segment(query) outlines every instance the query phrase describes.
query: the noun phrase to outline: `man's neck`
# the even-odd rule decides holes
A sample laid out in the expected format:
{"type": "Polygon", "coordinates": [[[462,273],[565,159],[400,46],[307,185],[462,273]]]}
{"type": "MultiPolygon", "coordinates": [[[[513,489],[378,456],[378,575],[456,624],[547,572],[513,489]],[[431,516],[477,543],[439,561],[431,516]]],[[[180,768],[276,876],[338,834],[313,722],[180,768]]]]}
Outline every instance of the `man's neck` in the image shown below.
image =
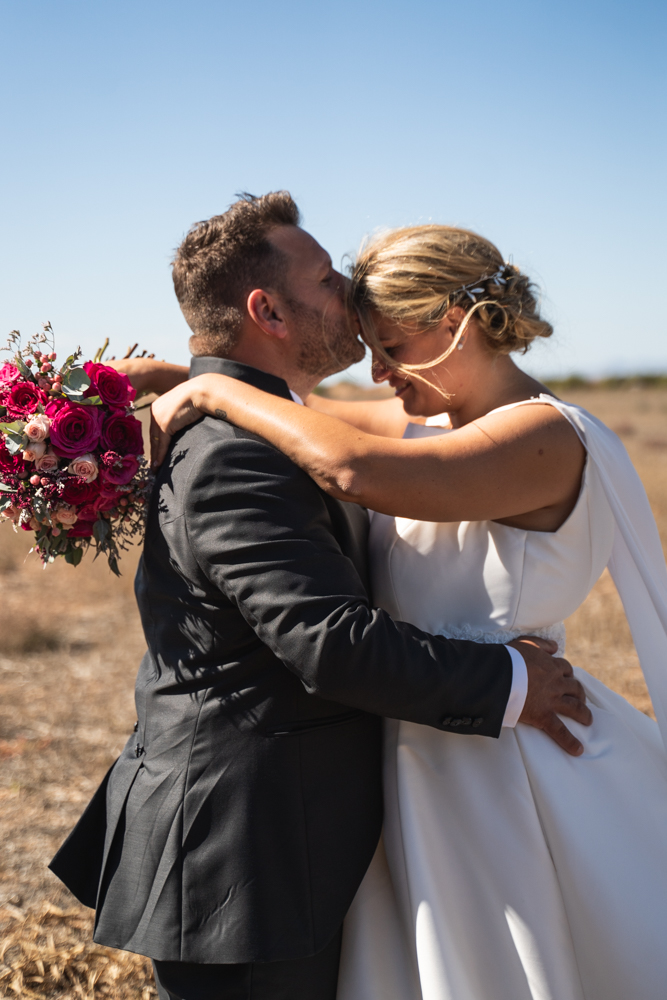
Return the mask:
{"type": "Polygon", "coordinates": [[[229,355],[229,359],[278,377],[286,382],[290,390],[303,399],[310,394],[320,381],[319,377],[310,375],[291,365],[281,356],[270,355],[266,352],[257,353],[244,348],[240,343],[229,355]]]}

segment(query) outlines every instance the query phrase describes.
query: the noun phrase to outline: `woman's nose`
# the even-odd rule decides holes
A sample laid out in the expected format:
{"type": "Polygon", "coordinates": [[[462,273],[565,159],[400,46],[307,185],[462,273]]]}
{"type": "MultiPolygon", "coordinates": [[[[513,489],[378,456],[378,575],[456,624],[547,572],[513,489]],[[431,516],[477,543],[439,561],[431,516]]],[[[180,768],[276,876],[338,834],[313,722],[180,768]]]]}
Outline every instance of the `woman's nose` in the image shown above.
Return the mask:
{"type": "Polygon", "coordinates": [[[390,374],[390,369],[385,364],[378,360],[373,360],[371,368],[371,372],[372,380],[377,383],[380,383],[386,380],[390,374]]]}

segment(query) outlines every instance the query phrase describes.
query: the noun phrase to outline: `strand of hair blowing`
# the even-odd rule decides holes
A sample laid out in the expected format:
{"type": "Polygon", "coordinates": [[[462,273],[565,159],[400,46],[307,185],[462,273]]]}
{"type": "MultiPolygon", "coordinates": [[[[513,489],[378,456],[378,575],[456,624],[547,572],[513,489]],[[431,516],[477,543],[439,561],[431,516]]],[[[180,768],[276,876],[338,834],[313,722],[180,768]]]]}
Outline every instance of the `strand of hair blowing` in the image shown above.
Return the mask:
{"type": "Polygon", "coordinates": [[[499,251],[490,241],[470,231],[447,226],[427,225],[393,230],[380,235],[362,248],[352,274],[349,300],[359,316],[365,339],[391,368],[412,372],[430,368],[442,362],[455,347],[473,314],[491,349],[498,353],[526,352],[536,337],[550,337],[553,327],[540,317],[535,285],[513,265],[505,264],[499,251]],[[467,315],[452,346],[439,357],[423,365],[398,366],[382,347],[372,317],[374,313],[399,324],[413,334],[437,327],[448,310],[456,305],[466,308],[467,315]],[[474,302],[462,288],[473,284],[477,290],[474,302]],[[491,280],[500,271],[503,282],[491,280]]]}

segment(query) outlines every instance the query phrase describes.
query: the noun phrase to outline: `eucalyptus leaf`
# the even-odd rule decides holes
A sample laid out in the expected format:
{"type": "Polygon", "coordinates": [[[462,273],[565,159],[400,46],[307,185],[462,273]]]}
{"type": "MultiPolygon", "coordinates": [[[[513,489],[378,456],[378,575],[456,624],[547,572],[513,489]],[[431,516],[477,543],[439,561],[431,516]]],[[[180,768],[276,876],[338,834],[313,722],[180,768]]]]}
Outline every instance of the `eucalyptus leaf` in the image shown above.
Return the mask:
{"type": "Polygon", "coordinates": [[[24,450],[24,437],[16,435],[10,432],[6,432],[4,441],[7,450],[11,455],[15,455],[24,450]]]}
{"type": "Polygon", "coordinates": [[[69,370],[63,378],[62,387],[64,392],[68,395],[74,395],[83,394],[90,386],[90,379],[82,367],[74,367],[69,370]]]}
{"type": "Polygon", "coordinates": [[[102,406],[103,404],[101,398],[98,396],[85,397],[81,396],[80,398],[76,398],[70,397],[70,400],[77,403],[79,405],[83,405],[102,406]]]}
{"type": "Polygon", "coordinates": [[[8,497],[4,499],[0,499],[0,511],[4,511],[12,505],[12,498],[8,497]]]}
{"type": "Polygon", "coordinates": [[[4,483],[0,482],[0,491],[5,492],[15,492],[17,491],[13,488],[4,483]]]}

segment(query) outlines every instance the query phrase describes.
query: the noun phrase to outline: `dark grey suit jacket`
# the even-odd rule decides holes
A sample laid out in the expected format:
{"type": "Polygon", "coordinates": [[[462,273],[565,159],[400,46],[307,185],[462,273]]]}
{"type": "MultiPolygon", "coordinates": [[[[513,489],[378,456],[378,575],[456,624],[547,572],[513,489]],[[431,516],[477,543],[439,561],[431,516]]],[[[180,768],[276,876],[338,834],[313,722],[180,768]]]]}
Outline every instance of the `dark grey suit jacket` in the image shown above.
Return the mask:
{"type": "MultiPolygon", "coordinates": [[[[264,440],[221,420],[205,418],[178,435],[156,482],[136,590],[148,647],[136,683],[137,728],[81,820],[50,866],[85,904],[97,907],[95,941],[160,959],[206,963],[273,961],[303,957],[321,950],[338,930],[375,849],[381,828],[381,716],[405,719],[442,729],[498,737],[511,685],[511,661],[506,649],[430,636],[370,606],[366,570],[367,515],[360,507],[331,500],[298,467],[264,440]]],[[[191,372],[221,371],[289,399],[284,381],[249,367],[217,359],[195,358],[191,372]]]]}

